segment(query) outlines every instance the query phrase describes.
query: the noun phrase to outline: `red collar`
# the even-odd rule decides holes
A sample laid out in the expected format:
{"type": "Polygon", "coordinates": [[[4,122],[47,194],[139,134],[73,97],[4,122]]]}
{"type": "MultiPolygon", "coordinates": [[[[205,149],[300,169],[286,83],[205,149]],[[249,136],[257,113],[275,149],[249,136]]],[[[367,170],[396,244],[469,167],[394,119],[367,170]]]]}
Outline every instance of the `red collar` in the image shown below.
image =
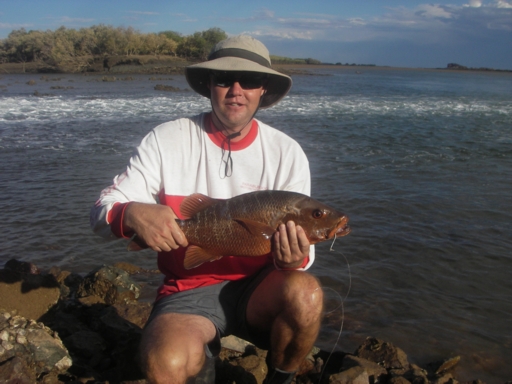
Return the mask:
{"type": "MultiPolygon", "coordinates": [[[[209,137],[215,145],[221,148],[227,149],[227,143],[226,136],[222,132],[217,129],[213,123],[211,118],[211,114],[208,114],[205,121],[206,131],[209,137]]],[[[241,150],[246,148],[253,143],[256,138],[258,134],[259,127],[257,122],[253,119],[250,127],[244,129],[249,129],[249,133],[242,139],[235,142],[231,142],[231,151],[236,151],[241,150]]]]}

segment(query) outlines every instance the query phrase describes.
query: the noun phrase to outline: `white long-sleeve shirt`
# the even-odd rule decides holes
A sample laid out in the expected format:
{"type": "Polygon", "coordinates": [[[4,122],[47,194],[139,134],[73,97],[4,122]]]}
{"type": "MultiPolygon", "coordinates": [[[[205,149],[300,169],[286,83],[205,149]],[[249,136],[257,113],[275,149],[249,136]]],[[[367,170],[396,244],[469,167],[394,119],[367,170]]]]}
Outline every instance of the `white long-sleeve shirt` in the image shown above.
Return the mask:
{"type": "MultiPolygon", "coordinates": [[[[214,198],[225,199],[256,190],[288,190],[310,195],[310,176],[308,160],[298,143],[283,133],[255,119],[249,132],[242,140],[231,143],[231,154],[233,165],[231,176],[226,176],[225,168],[228,152],[224,135],[212,125],[209,113],[165,123],[153,129],[142,141],[125,172],[114,179],[113,185],[103,190],[99,199],[91,211],[91,224],[95,232],[107,237],[125,237],[131,235],[122,228],[122,217],[126,204],[133,201],[145,203],[157,203],[169,205],[180,218],[179,205],[184,198],[194,193],[201,193],[214,198]]],[[[227,280],[235,280],[254,273],[273,259],[268,256],[246,258],[240,257],[226,257],[190,270],[183,269],[184,248],[175,251],[158,253],[158,266],[165,276],[164,284],[159,291],[160,296],[183,290],[227,280]]],[[[304,269],[308,268],[314,260],[314,252],[312,248],[308,262],[304,269]]]]}

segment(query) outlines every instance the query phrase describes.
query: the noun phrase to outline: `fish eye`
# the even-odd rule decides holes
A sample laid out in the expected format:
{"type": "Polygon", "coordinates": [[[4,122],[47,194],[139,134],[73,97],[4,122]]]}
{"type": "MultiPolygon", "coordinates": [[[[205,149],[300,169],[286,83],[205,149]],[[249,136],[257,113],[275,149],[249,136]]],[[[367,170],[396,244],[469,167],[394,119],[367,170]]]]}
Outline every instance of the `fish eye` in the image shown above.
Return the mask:
{"type": "Polygon", "coordinates": [[[313,218],[318,219],[322,218],[325,214],[326,213],[321,210],[317,209],[312,212],[312,214],[313,218]]]}

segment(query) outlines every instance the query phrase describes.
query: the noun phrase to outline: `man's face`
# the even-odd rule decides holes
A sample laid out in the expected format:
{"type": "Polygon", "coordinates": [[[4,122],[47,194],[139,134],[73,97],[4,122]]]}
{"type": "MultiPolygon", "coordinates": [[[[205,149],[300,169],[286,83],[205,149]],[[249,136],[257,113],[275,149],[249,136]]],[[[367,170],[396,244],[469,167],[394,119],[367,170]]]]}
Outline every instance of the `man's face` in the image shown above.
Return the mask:
{"type": "MultiPolygon", "coordinates": [[[[259,107],[260,98],[265,94],[266,76],[258,73],[248,72],[212,71],[210,78],[210,85],[212,106],[217,117],[225,127],[235,133],[247,125],[259,107]]],[[[220,129],[224,127],[216,127],[220,129]]]]}

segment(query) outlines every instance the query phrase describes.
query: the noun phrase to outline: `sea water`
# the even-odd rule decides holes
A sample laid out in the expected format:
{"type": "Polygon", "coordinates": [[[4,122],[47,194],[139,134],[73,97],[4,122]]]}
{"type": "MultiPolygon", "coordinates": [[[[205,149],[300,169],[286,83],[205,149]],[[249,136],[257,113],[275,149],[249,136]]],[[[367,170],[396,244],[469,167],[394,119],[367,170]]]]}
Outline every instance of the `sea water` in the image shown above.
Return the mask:
{"type": "MultiPolygon", "coordinates": [[[[512,246],[512,73],[460,72],[382,68],[332,68],[310,70],[310,75],[295,75],[291,93],[274,108],[260,111],[256,117],[296,138],[310,159],[313,196],[347,213],[353,233],[333,243],[317,245],[317,260],[311,271],[320,278],[326,293],[326,318],[317,344],[323,348],[353,352],[369,335],[394,343],[407,353],[411,362],[422,365],[435,360],[461,355],[461,362],[455,373],[462,380],[481,379],[491,384],[512,380],[512,246]],[[335,344],[343,320],[339,344],[335,344]]],[[[115,82],[103,81],[102,76],[62,75],[4,75],[0,75],[0,201],[2,245],[0,252],[0,266],[13,257],[34,263],[42,269],[57,266],[83,275],[99,265],[127,261],[148,269],[157,268],[154,252],[127,253],[124,241],[107,242],[91,233],[88,214],[101,189],[110,184],[114,175],[123,172],[135,147],[149,130],[165,121],[210,110],[209,101],[189,90],[183,76],[119,76],[115,82]],[[153,89],[156,84],[173,85],[183,91],[164,92],[153,89]]],[[[145,282],[144,300],[151,300],[162,276],[151,274],[145,282]]]]}

